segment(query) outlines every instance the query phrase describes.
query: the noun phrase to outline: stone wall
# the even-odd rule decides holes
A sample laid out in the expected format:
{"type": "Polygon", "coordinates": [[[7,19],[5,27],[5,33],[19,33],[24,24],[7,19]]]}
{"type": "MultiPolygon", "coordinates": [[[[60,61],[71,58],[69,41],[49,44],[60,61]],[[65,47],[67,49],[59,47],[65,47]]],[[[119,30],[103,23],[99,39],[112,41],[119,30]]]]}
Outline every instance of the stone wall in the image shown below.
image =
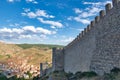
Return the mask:
{"type": "Polygon", "coordinates": [[[52,68],[48,65],[51,65],[46,62],[44,63],[40,63],[40,76],[43,76],[49,74],[51,71],[52,73],[52,68]]]}
{"type": "MultiPolygon", "coordinates": [[[[102,75],[105,71],[105,73],[109,73],[109,71],[115,67],[120,68],[120,2],[115,4],[114,5],[112,9],[110,9],[107,13],[106,11],[106,15],[101,18],[98,24],[96,24],[96,50],[93,52],[95,53],[92,59],[93,59],[91,65],[91,70],[92,70],[102,75]]],[[[107,8],[107,5],[106,6],[107,8]]]]}
{"type": "MultiPolygon", "coordinates": [[[[95,32],[94,27],[92,27],[92,29],[86,33],[85,34],[85,30],[83,36],[79,39],[75,41],[74,42],[72,45],[73,46],[66,47],[64,53],[65,51],[64,58],[64,70],[67,72],[72,72],[74,73],[78,71],[88,71],[90,70],[90,66],[91,62],[90,62],[92,58],[93,52],[95,48],[96,44],[95,46],[95,38],[94,33],[95,35],[94,30],[95,32]]],[[[79,36],[80,38],[80,35],[79,36]]]]}
{"type": "Polygon", "coordinates": [[[96,16],[94,21],[91,21],[91,24],[86,27],[76,38],[63,49],[58,49],[54,48],[53,51],[53,71],[58,70],[65,70],[65,72],[70,72],[74,73],[80,71],[94,71],[101,75],[104,73],[109,73],[109,71],[115,67],[120,68],[120,0],[112,0],[113,4],[113,6],[111,9],[111,4],[107,4],[105,7],[105,10],[101,10],[99,16],[96,16]]]}
{"type": "Polygon", "coordinates": [[[64,66],[63,68],[64,64],[64,52],[62,51],[65,51],[61,48],[53,48],[53,54],[52,61],[52,65],[53,71],[59,71],[64,69],[64,66]]]}
{"type": "Polygon", "coordinates": [[[113,0],[113,8],[111,8],[111,4],[107,4],[105,8],[105,12],[104,10],[100,11],[100,15],[96,17],[95,16],[95,21],[92,21],[90,25],[81,34],[82,34],[82,36],[80,35],[73,41],[67,46],[65,47],[64,60],[64,68],[66,72],[72,72],[74,73],[78,71],[91,71],[91,70],[96,72],[99,74],[103,74],[105,71],[106,73],[108,72],[115,67],[116,67],[120,68],[120,4],[119,0],[113,0]],[[89,28],[90,27],[92,28],[89,28]]]}

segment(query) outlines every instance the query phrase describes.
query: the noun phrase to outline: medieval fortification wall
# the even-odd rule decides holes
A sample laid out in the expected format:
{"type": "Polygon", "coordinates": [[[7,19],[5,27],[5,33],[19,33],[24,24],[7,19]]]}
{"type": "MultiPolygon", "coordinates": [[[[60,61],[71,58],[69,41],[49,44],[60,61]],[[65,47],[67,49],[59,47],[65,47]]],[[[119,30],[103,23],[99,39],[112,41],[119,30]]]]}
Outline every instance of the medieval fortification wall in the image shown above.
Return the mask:
{"type": "Polygon", "coordinates": [[[86,27],[72,42],[62,49],[58,49],[54,48],[53,51],[53,71],[58,70],[63,70],[66,72],[70,72],[74,73],[80,71],[94,71],[99,74],[101,75],[106,72],[106,73],[108,72],[115,67],[120,68],[120,0],[112,0],[113,4],[113,6],[112,8],[110,3],[105,6],[105,10],[101,10],[99,14],[99,16],[96,16],[94,21],[91,21],[91,24],[86,27]]]}

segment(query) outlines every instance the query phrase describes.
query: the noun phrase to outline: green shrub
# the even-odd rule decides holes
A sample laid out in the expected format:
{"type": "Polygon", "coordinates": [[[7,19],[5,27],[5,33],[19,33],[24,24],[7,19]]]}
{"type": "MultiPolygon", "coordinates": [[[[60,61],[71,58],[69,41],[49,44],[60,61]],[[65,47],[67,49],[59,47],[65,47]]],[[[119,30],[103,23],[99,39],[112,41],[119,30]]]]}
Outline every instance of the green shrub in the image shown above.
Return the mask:
{"type": "Polygon", "coordinates": [[[84,77],[94,77],[98,75],[94,72],[92,71],[90,72],[83,72],[81,75],[84,77]]]}
{"type": "Polygon", "coordinates": [[[111,74],[107,73],[103,75],[105,76],[104,77],[103,76],[104,80],[115,80],[115,75],[110,73],[111,74]]]}
{"type": "Polygon", "coordinates": [[[82,72],[78,71],[80,72],[76,72],[74,78],[82,78],[82,74],[81,76],[82,72]]]}
{"type": "Polygon", "coordinates": [[[69,78],[73,76],[73,73],[69,72],[70,73],[65,73],[65,75],[68,79],[69,78]]]}
{"type": "Polygon", "coordinates": [[[59,73],[59,71],[55,71],[52,73],[59,73]]]}
{"type": "Polygon", "coordinates": [[[117,75],[120,71],[120,69],[115,67],[115,69],[114,67],[111,71],[111,73],[116,73],[117,75]]]}
{"type": "Polygon", "coordinates": [[[79,78],[88,77],[94,77],[98,75],[96,73],[91,71],[92,72],[79,72],[75,73],[75,74],[74,78],[81,79],[79,78]]]}
{"type": "Polygon", "coordinates": [[[3,75],[0,75],[0,80],[7,80],[7,77],[3,75]]]}
{"type": "Polygon", "coordinates": [[[11,57],[9,54],[5,55],[9,58],[11,57]]]}

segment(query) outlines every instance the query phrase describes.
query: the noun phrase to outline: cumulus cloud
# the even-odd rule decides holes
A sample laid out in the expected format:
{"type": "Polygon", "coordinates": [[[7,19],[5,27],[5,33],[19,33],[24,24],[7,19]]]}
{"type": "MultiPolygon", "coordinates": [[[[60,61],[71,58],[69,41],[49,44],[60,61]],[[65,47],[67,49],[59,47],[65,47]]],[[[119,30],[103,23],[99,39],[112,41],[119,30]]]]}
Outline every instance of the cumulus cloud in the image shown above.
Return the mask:
{"type": "Polygon", "coordinates": [[[14,0],[6,0],[9,2],[14,2],[14,0]]]}
{"type": "Polygon", "coordinates": [[[55,18],[55,16],[47,14],[45,10],[44,10],[37,9],[35,12],[29,10],[31,9],[24,8],[23,7],[24,11],[22,14],[21,12],[22,16],[26,16],[30,18],[34,18],[38,20],[42,23],[47,24],[49,24],[51,28],[62,28],[63,26],[63,24],[57,21],[47,20],[42,19],[44,18],[48,18],[46,19],[55,18]]]}
{"type": "Polygon", "coordinates": [[[28,14],[27,12],[27,16],[30,18],[34,18],[38,16],[33,12],[29,12],[28,14]]]}
{"type": "Polygon", "coordinates": [[[29,12],[30,10],[30,8],[23,8],[25,12],[29,12]]]}
{"type": "Polygon", "coordinates": [[[35,0],[26,0],[27,3],[32,3],[37,4],[39,3],[35,0]]]}
{"type": "Polygon", "coordinates": [[[73,9],[74,11],[78,16],[71,16],[66,19],[70,20],[74,20],[78,22],[80,22],[84,24],[89,24],[91,20],[91,16],[92,17],[96,15],[100,12],[100,10],[104,9],[105,4],[109,3],[113,3],[109,0],[108,1],[100,2],[83,2],[83,4],[88,6],[88,7],[84,9],[76,8],[73,9]]]}
{"type": "Polygon", "coordinates": [[[83,19],[76,17],[77,18],[73,18],[78,22],[80,22],[84,24],[89,24],[90,22],[91,21],[87,19],[83,19]]]}
{"type": "Polygon", "coordinates": [[[20,2],[22,0],[7,0],[7,2],[13,3],[14,2],[20,2]]]}
{"type": "Polygon", "coordinates": [[[45,10],[36,9],[38,10],[34,11],[36,12],[30,11],[30,9],[24,8],[23,7],[24,11],[22,14],[21,12],[22,16],[28,16],[30,18],[42,17],[49,18],[54,18],[56,17],[52,15],[48,15],[45,10]]]}
{"type": "Polygon", "coordinates": [[[44,18],[38,18],[38,19],[41,23],[53,25],[51,26],[54,27],[52,26],[57,27],[59,28],[63,27],[62,23],[56,21],[44,20],[42,19],[44,18]]]}
{"type": "Polygon", "coordinates": [[[73,16],[71,16],[66,19],[68,20],[72,20],[73,18],[73,16]]]}
{"type": "Polygon", "coordinates": [[[102,5],[104,5],[108,3],[111,3],[112,5],[112,1],[110,0],[103,2],[83,2],[83,4],[88,5],[90,5],[98,7],[102,5]]]}
{"type": "Polygon", "coordinates": [[[24,28],[1,28],[0,31],[0,36],[1,34],[0,38],[1,40],[8,39],[8,40],[11,39],[18,39],[27,38],[31,38],[31,39],[35,37],[38,37],[45,38],[46,35],[49,35],[56,34],[56,31],[52,31],[47,29],[45,29],[41,27],[27,26],[22,27],[24,28]]]}
{"type": "Polygon", "coordinates": [[[76,8],[74,9],[75,13],[81,13],[82,11],[78,8],[76,8]]]}

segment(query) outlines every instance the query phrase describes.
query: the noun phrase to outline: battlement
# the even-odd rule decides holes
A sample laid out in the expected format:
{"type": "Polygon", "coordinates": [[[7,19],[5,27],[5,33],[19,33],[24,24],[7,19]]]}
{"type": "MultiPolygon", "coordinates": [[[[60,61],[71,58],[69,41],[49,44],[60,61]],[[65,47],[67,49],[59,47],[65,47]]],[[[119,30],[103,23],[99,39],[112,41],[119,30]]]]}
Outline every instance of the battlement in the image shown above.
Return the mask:
{"type": "Polygon", "coordinates": [[[72,42],[68,44],[65,48],[69,48],[70,47],[76,43],[80,40],[87,34],[89,34],[89,30],[90,31],[94,28],[92,27],[97,27],[95,25],[99,23],[99,21],[103,19],[106,15],[109,15],[109,13],[111,10],[113,8],[118,8],[118,4],[120,4],[120,0],[112,0],[112,1],[113,7],[112,6],[110,3],[106,4],[105,6],[105,10],[101,10],[99,13],[99,16],[97,16],[96,15],[95,20],[91,21],[89,25],[87,26],[88,27],[83,30],[85,31],[81,31],[81,32],[72,42]]]}
{"type": "Polygon", "coordinates": [[[112,0],[113,7],[114,7],[118,6],[118,4],[120,1],[120,0],[112,0]]]}

